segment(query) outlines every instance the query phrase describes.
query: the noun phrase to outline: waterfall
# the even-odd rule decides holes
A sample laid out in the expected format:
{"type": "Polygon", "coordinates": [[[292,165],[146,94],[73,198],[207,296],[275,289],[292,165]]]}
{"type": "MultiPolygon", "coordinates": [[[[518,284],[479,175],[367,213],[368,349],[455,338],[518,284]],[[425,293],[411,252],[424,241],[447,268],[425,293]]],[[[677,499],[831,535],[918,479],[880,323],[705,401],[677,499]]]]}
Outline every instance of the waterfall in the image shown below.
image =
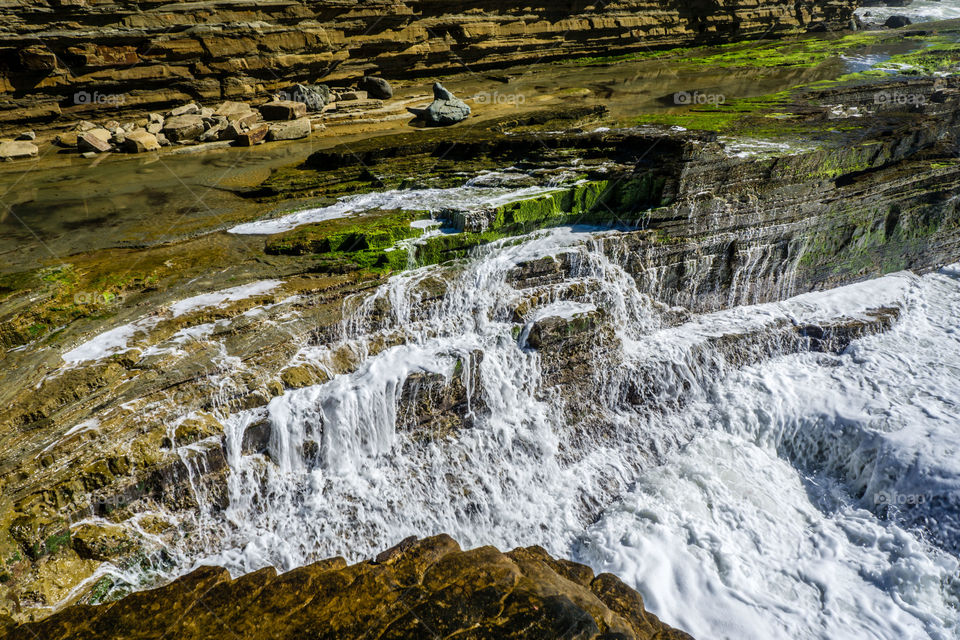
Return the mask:
{"type": "MultiPolygon", "coordinates": [[[[852,585],[869,571],[911,553],[923,556],[912,580],[947,585],[922,592],[935,600],[935,614],[918,614],[911,580],[873,590],[862,597],[896,610],[901,630],[923,629],[933,635],[956,624],[957,590],[944,581],[958,562],[890,520],[877,520],[866,492],[897,487],[878,478],[878,456],[868,460],[873,431],[855,422],[808,421],[802,403],[790,402],[791,385],[781,380],[787,371],[847,365],[852,355],[798,354],[792,326],[862,316],[879,305],[908,305],[925,283],[905,273],[836,291],[692,316],[664,293],[664,277],[655,264],[625,267],[632,258],[619,233],[564,227],[478,248],[461,266],[414,269],[394,276],[373,292],[346,299],[338,337],[325,344],[305,344],[294,359],[335,375],[323,384],[283,392],[265,407],[226,414],[227,501],[219,505],[198,490],[199,519],[171,551],[180,567],[215,562],[238,574],[270,565],[285,570],[337,554],[360,561],[408,536],[449,532],[465,546],[539,544],[555,555],[574,558],[627,575],[668,621],[681,620],[695,633],[717,625],[721,616],[708,607],[702,618],[683,614],[684,583],[662,571],[704,571],[706,587],[689,595],[729,604],[739,596],[720,542],[714,552],[720,578],[709,584],[712,564],[697,555],[716,534],[696,518],[741,518],[759,537],[779,534],[748,501],[719,486],[755,468],[782,483],[797,509],[781,514],[798,546],[808,545],[807,535],[834,537],[852,523],[835,515],[851,508],[877,540],[889,535],[896,550],[883,557],[867,551],[821,559],[817,576],[808,558],[796,562],[809,573],[787,580],[775,597],[756,595],[741,617],[779,637],[819,637],[817,630],[848,629],[783,611],[792,593],[839,571],[852,585]],[[532,348],[531,336],[551,318],[560,323],[593,323],[584,336],[561,338],[559,347],[532,348]],[[271,435],[265,452],[244,451],[244,433],[266,420],[271,435]],[[803,498],[803,483],[811,476],[829,489],[829,507],[803,498]],[[451,423],[424,426],[424,414],[446,402],[451,423]],[[540,278],[529,265],[555,265],[562,278],[540,278]],[[749,616],[768,609],[780,611],[769,625],[749,616]],[[710,483],[707,499],[695,494],[700,482],[710,483]]],[[[728,303],[740,304],[791,292],[803,244],[784,246],[744,245],[729,287],[728,303]]],[[[698,294],[717,287],[704,279],[718,257],[690,256],[682,300],[695,309],[698,294]]],[[[772,563],[750,569],[766,581],[783,569],[772,563]]],[[[824,617],[840,615],[830,602],[823,602],[824,617]]]]}

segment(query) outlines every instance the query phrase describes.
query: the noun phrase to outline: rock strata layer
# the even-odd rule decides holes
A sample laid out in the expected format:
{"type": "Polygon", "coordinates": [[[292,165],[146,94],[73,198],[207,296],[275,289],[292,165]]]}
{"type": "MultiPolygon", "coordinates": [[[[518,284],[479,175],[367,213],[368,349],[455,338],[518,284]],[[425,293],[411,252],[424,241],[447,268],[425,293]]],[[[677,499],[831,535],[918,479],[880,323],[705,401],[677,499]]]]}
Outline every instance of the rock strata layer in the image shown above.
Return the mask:
{"type": "Polygon", "coordinates": [[[706,2],[630,0],[598,4],[590,2],[513,4],[485,0],[465,8],[462,3],[431,0],[354,0],[254,3],[238,0],[175,3],[98,0],[87,2],[39,0],[28,3],[3,3],[0,12],[0,122],[41,120],[113,109],[153,109],[194,99],[207,101],[264,95],[295,82],[317,80],[336,82],[359,81],[369,72],[391,79],[487,69],[539,60],[599,55],[828,29],[845,29],[857,4],[849,0],[827,0],[706,2]]]}
{"type": "Polygon", "coordinates": [[[234,635],[248,640],[296,638],[497,638],[605,640],[690,640],[690,636],[665,624],[644,608],[642,596],[611,574],[595,575],[588,566],[553,558],[540,547],[519,548],[505,554],[490,546],[464,551],[448,536],[440,535],[422,540],[408,539],[370,561],[348,566],[342,558],[327,559],[278,576],[271,567],[232,580],[224,568],[202,567],[164,587],[134,594],[111,604],[71,606],[41,622],[15,628],[6,635],[9,640],[43,638],[47,640],[92,638],[117,639],[174,637],[184,640],[234,635]]]}

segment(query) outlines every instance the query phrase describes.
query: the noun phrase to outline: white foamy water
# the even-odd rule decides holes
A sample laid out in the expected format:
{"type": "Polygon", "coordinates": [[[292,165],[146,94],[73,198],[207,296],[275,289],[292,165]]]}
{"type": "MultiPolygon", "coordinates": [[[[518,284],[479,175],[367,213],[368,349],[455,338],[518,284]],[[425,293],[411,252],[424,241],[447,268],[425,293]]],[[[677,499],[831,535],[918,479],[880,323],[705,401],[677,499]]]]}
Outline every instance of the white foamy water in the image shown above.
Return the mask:
{"type": "MultiPolygon", "coordinates": [[[[238,574],[272,564],[283,570],[337,554],[359,561],[410,535],[451,534],[466,548],[488,543],[504,548],[535,544],[619,575],[643,593],[652,612],[701,638],[956,638],[960,601],[956,554],[960,380],[960,285],[957,270],[928,275],[897,274],[835,290],[697,316],[674,327],[648,294],[658,295],[659,277],[639,276],[643,288],[611,258],[618,234],[563,228],[535,234],[522,243],[487,246],[455,276],[442,300],[425,305],[421,285],[439,270],[435,267],[399,273],[368,299],[351,302],[339,343],[306,346],[296,358],[330,372],[338,349],[350,347],[361,364],[321,385],[286,392],[262,408],[226,417],[230,502],[224,511],[211,507],[183,525],[191,534],[171,550],[180,573],[197,564],[215,562],[238,574]],[[757,333],[790,325],[862,317],[878,306],[902,307],[904,316],[893,331],[860,340],[840,355],[770,351],[775,357],[737,369],[713,345],[717,336],[757,333]],[[606,320],[595,350],[596,370],[581,381],[582,395],[570,398],[545,387],[544,355],[524,347],[529,323],[547,317],[571,318],[599,312],[606,320]],[[411,375],[459,383],[466,390],[468,423],[450,437],[417,437],[404,395],[411,375]],[[519,324],[513,311],[533,294],[510,283],[515,265],[553,256],[563,259],[579,292],[576,300],[537,292],[538,301],[519,324]],[[266,454],[243,454],[244,429],[268,419],[272,435],[266,454]],[[590,403],[592,424],[571,423],[564,403],[590,403]],[[376,351],[371,346],[400,333],[403,343],[376,351]],[[641,378],[652,370],[660,377],[646,385],[641,378]],[[645,404],[628,401],[631,393],[644,395],[645,404]]],[[[761,250],[748,249],[735,280],[746,288],[729,296],[741,301],[764,260],[761,250]]],[[[788,295],[794,276],[788,269],[764,285],[788,295]]]]}
{"type": "Polygon", "coordinates": [[[915,23],[949,19],[960,18],[960,3],[956,0],[913,0],[909,5],[900,7],[864,7],[857,10],[856,14],[866,22],[883,24],[889,16],[898,15],[909,17],[915,23]]]}

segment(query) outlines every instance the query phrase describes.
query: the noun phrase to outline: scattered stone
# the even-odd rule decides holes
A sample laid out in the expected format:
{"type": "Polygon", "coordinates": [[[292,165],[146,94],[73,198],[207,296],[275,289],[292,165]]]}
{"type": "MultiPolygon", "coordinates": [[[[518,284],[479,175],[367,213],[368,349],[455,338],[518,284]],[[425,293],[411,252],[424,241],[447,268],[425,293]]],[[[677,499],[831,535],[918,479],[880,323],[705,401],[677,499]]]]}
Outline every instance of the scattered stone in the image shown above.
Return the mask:
{"type": "Polygon", "coordinates": [[[270,125],[267,139],[271,141],[300,139],[309,136],[312,130],[310,118],[304,117],[296,120],[281,122],[277,122],[270,125]]]}
{"type": "Polygon", "coordinates": [[[100,133],[101,130],[93,130],[80,133],[77,138],[77,148],[82,153],[101,153],[111,151],[111,146],[109,142],[109,136],[104,139],[100,133]]]}
{"type": "Polygon", "coordinates": [[[382,99],[389,99],[393,97],[393,89],[389,82],[382,78],[373,76],[365,76],[358,85],[360,89],[366,91],[371,98],[382,99]]]}
{"type": "Polygon", "coordinates": [[[137,127],[137,123],[133,122],[128,122],[124,124],[121,127],[124,132],[129,132],[135,130],[137,127]]]}
{"type": "Polygon", "coordinates": [[[161,146],[156,136],[146,130],[138,129],[128,133],[123,144],[124,151],[131,153],[139,153],[159,150],[161,146]]]}
{"type": "Polygon", "coordinates": [[[262,124],[238,135],[234,143],[238,146],[253,146],[262,143],[265,139],[269,130],[269,126],[266,124],[262,124]]]}
{"type": "Polygon", "coordinates": [[[234,115],[244,115],[252,111],[251,110],[250,106],[244,103],[235,101],[224,101],[213,111],[214,115],[219,115],[229,118],[234,115]]]}
{"type": "Polygon", "coordinates": [[[191,114],[173,116],[165,120],[162,131],[167,138],[172,142],[183,142],[197,139],[205,130],[204,124],[202,119],[199,115],[191,114]]]}
{"type": "Polygon", "coordinates": [[[366,91],[356,90],[358,91],[350,91],[344,92],[339,95],[339,99],[344,101],[365,100],[369,97],[366,91]]]}
{"type": "Polygon", "coordinates": [[[200,109],[200,115],[203,117],[210,117],[214,115],[214,110],[210,108],[206,107],[200,109]]]}
{"type": "Polygon", "coordinates": [[[270,102],[260,106],[259,110],[264,119],[270,121],[275,121],[294,120],[302,117],[306,115],[306,105],[301,102],[296,102],[288,100],[270,102]]]}
{"type": "Polygon", "coordinates": [[[164,116],[158,113],[150,113],[148,116],[148,121],[151,123],[158,123],[161,125],[163,124],[165,119],[164,116]]]}
{"type": "Polygon", "coordinates": [[[291,101],[303,103],[307,106],[307,111],[314,112],[320,111],[328,103],[330,95],[330,89],[325,85],[319,85],[313,86],[301,84],[295,84],[282,89],[279,93],[279,99],[286,101],[291,101]]]}
{"type": "Polygon", "coordinates": [[[219,132],[218,140],[236,140],[240,135],[246,131],[246,128],[234,122],[227,125],[224,129],[219,132]]]}
{"type": "Polygon", "coordinates": [[[163,124],[159,122],[149,122],[145,128],[149,133],[153,134],[157,134],[162,130],[163,124]]]}
{"type": "Polygon", "coordinates": [[[890,16],[885,22],[883,26],[894,29],[904,27],[912,24],[911,19],[905,16],[899,15],[890,16]]]}
{"type": "Polygon", "coordinates": [[[173,117],[186,115],[199,114],[201,110],[197,104],[193,103],[188,103],[190,104],[183,105],[174,109],[169,112],[169,116],[173,117]]]}
{"type": "Polygon", "coordinates": [[[30,141],[8,141],[0,142],[0,161],[6,161],[36,157],[38,154],[38,147],[30,141]]]}
{"type": "Polygon", "coordinates": [[[54,141],[54,143],[61,147],[68,148],[76,148],[77,146],[78,132],[64,132],[57,135],[54,141]]]}
{"type": "Polygon", "coordinates": [[[81,132],[90,130],[98,128],[98,126],[92,122],[84,120],[77,123],[75,127],[75,131],[81,132]]]}
{"type": "Polygon", "coordinates": [[[126,138],[126,132],[121,129],[117,129],[111,136],[110,141],[113,145],[120,145],[124,143],[126,138]]]}
{"type": "Polygon", "coordinates": [[[210,142],[219,140],[221,132],[226,128],[226,125],[215,123],[211,127],[200,136],[199,140],[202,142],[210,142]]]}
{"type": "Polygon", "coordinates": [[[458,123],[470,115],[471,111],[469,106],[462,101],[454,97],[452,93],[446,89],[439,83],[434,83],[434,101],[425,109],[408,108],[409,112],[429,126],[447,126],[458,123]]]}
{"type": "Polygon", "coordinates": [[[122,127],[119,122],[115,120],[111,120],[103,125],[103,128],[107,129],[111,134],[115,132],[122,127]]]}
{"type": "Polygon", "coordinates": [[[24,131],[19,134],[16,138],[17,141],[32,141],[36,139],[36,135],[34,131],[24,131]]]}
{"type": "Polygon", "coordinates": [[[94,151],[89,151],[81,153],[81,156],[86,159],[92,159],[96,157],[97,157],[98,153],[94,151]]]}
{"type": "Polygon", "coordinates": [[[167,137],[161,132],[154,135],[158,143],[162,147],[168,146],[171,144],[167,137]]]}

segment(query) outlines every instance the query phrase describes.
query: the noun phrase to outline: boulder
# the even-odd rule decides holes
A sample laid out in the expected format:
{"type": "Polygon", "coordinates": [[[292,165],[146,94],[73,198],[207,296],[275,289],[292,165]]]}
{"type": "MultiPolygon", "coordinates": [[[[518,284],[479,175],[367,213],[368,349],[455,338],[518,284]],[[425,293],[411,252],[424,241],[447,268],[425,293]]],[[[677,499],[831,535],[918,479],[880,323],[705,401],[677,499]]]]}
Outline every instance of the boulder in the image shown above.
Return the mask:
{"type": "Polygon", "coordinates": [[[229,121],[233,121],[239,117],[245,116],[253,112],[251,107],[246,103],[234,101],[224,101],[213,111],[213,115],[218,116],[226,117],[229,121]]]}
{"type": "Polygon", "coordinates": [[[895,29],[910,25],[913,23],[908,17],[900,15],[892,15],[885,21],[884,26],[886,27],[895,29]]]}
{"type": "Polygon", "coordinates": [[[358,91],[348,91],[340,94],[339,99],[343,101],[348,101],[365,100],[369,97],[366,91],[356,90],[358,91]]]}
{"type": "Polygon", "coordinates": [[[34,131],[24,131],[19,134],[16,138],[17,141],[32,141],[36,139],[36,135],[34,131]]]}
{"type": "Polygon", "coordinates": [[[0,161],[5,161],[35,157],[38,155],[38,148],[33,142],[27,141],[5,141],[0,143],[0,161]]]}
{"type": "Polygon", "coordinates": [[[272,121],[294,120],[302,117],[306,115],[307,108],[304,103],[287,100],[277,100],[265,104],[259,107],[260,113],[265,120],[272,121]]]}
{"type": "Polygon", "coordinates": [[[165,120],[162,130],[163,134],[172,142],[180,142],[194,140],[198,138],[205,130],[203,120],[199,115],[193,114],[173,116],[165,120]]]}
{"type": "Polygon", "coordinates": [[[253,128],[248,131],[238,134],[235,143],[238,146],[252,146],[264,142],[270,127],[264,123],[253,128]]]}
{"type": "Polygon", "coordinates": [[[393,90],[389,82],[382,78],[373,76],[365,76],[358,84],[359,89],[366,91],[369,97],[377,99],[389,99],[393,97],[393,90]]]}
{"type": "Polygon", "coordinates": [[[321,111],[325,105],[329,102],[330,92],[329,88],[325,85],[313,85],[295,84],[284,88],[279,93],[281,100],[288,101],[299,102],[306,105],[307,111],[314,112],[321,111]]]}
{"type": "Polygon", "coordinates": [[[77,149],[82,153],[100,153],[110,151],[112,147],[109,141],[109,135],[105,138],[100,135],[98,130],[94,130],[80,133],[77,137],[77,149]]]}
{"type": "Polygon", "coordinates": [[[425,109],[407,108],[412,114],[429,126],[447,126],[458,123],[470,115],[471,111],[469,106],[462,101],[454,97],[452,93],[439,83],[434,83],[434,101],[425,109]]]}
{"type": "Polygon", "coordinates": [[[68,148],[77,148],[78,132],[64,132],[57,135],[54,141],[55,144],[61,147],[68,148]]]}
{"type": "Polygon", "coordinates": [[[152,134],[157,134],[162,130],[163,124],[158,122],[150,122],[145,127],[146,131],[152,134]]]}
{"type": "Polygon", "coordinates": [[[139,153],[160,150],[160,145],[155,135],[143,129],[138,129],[128,133],[123,144],[124,151],[131,153],[139,153]]]}
{"type": "Polygon", "coordinates": [[[171,110],[168,114],[172,117],[195,114],[199,114],[201,110],[197,104],[193,103],[189,103],[171,110]]]}
{"type": "Polygon", "coordinates": [[[270,123],[267,139],[271,141],[300,139],[308,136],[312,130],[312,125],[309,118],[305,117],[296,120],[281,122],[270,123]]]}

